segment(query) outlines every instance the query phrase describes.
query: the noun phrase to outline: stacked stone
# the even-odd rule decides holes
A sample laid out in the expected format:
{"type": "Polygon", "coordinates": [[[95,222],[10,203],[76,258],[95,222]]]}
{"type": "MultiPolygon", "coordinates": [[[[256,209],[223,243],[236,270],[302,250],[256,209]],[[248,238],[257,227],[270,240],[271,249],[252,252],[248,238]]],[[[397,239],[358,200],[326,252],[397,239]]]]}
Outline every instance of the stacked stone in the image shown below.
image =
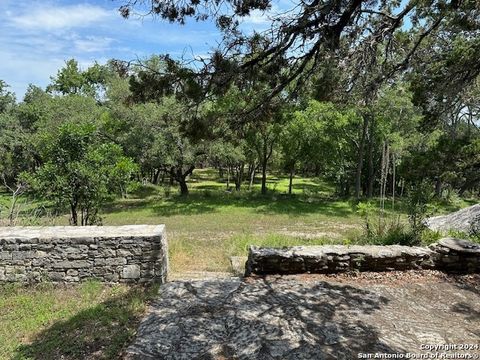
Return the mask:
{"type": "Polygon", "coordinates": [[[278,249],[268,248],[250,247],[246,268],[246,275],[255,274],[261,275],[270,274],[326,273],[334,273],[354,271],[384,271],[434,269],[459,272],[480,272],[480,247],[467,241],[454,239],[441,239],[438,244],[433,244],[430,248],[401,246],[397,245],[387,246],[344,246],[340,245],[324,246],[301,246],[278,249]]]}
{"type": "Polygon", "coordinates": [[[137,283],[158,282],[165,283],[168,271],[168,252],[164,226],[135,225],[137,226],[103,227],[30,227],[0,228],[0,282],[38,282],[43,281],[66,282],[77,282],[87,279],[94,278],[104,282],[133,282],[137,283]]]}
{"type": "Polygon", "coordinates": [[[435,258],[436,268],[442,270],[450,272],[469,273],[480,273],[480,245],[471,243],[471,242],[450,237],[441,239],[438,243],[432,244],[430,247],[436,254],[435,258]]]}

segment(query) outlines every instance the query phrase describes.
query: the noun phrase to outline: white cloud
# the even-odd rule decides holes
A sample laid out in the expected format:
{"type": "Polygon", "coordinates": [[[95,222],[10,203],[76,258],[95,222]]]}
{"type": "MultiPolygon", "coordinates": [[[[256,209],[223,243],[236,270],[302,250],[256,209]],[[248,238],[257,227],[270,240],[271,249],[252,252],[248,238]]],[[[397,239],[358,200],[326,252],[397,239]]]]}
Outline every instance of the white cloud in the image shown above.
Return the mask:
{"type": "Polygon", "coordinates": [[[5,80],[16,93],[20,101],[29,82],[44,87],[68,59],[75,58],[84,70],[96,60],[101,64],[112,58],[131,60],[137,57],[145,57],[153,53],[168,53],[179,57],[185,55],[193,57],[195,53],[204,54],[210,47],[208,43],[219,38],[218,32],[213,24],[192,22],[184,26],[163,23],[157,19],[146,18],[140,21],[135,19],[125,20],[119,15],[114,5],[109,9],[110,0],[82,0],[76,3],[71,0],[0,0],[0,13],[5,20],[0,22],[0,79],[5,80]]]}
{"type": "Polygon", "coordinates": [[[248,32],[255,30],[256,31],[261,31],[269,29],[271,26],[273,19],[284,16],[284,12],[288,9],[285,4],[290,0],[284,0],[284,3],[276,1],[273,1],[270,9],[264,11],[260,10],[255,10],[251,11],[249,15],[241,19],[241,23],[244,30],[248,32]]]}
{"type": "Polygon", "coordinates": [[[243,20],[244,23],[247,23],[255,25],[267,25],[271,23],[271,19],[269,18],[270,12],[263,11],[257,10],[255,10],[250,12],[249,16],[245,17],[243,20]]]}
{"type": "Polygon", "coordinates": [[[113,11],[109,11],[103,8],[93,5],[83,4],[71,5],[57,6],[49,5],[41,7],[39,6],[27,10],[22,14],[11,19],[12,24],[25,29],[58,30],[69,29],[77,27],[86,27],[92,24],[103,21],[113,15],[113,11]]]}
{"type": "Polygon", "coordinates": [[[110,46],[115,40],[108,37],[88,36],[85,38],[77,39],[73,41],[76,49],[80,52],[102,52],[108,50],[110,46]]]}

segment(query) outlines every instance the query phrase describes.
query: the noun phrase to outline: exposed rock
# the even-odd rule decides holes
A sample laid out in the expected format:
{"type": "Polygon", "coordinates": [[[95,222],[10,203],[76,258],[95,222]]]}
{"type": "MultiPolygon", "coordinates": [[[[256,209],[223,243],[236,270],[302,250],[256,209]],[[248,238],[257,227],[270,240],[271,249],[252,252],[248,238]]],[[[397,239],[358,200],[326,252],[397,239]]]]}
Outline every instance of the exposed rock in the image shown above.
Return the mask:
{"type": "Polygon", "coordinates": [[[448,237],[439,240],[439,245],[446,247],[457,252],[463,253],[476,254],[480,255],[480,246],[479,244],[475,244],[465,240],[453,238],[452,237],[448,237]]]}
{"type": "Polygon", "coordinates": [[[425,225],[430,229],[436,231],[446,231],[451,230],[460,231],[465,233],[469,233],[474,227],[480,230],[480,203],[475,205],[471,206],[449,214],[445,215],[428,218],[425,222],[425,225]]]}
{"type": "MultiPolygon", "coordinates": [[[[474,288],[447,281],[412,280],[411,276],[401,284],[392,284],[387,276],[381,283],[363,283],[354,278],[347,282],[309,280],[302,276],[267,276],[260,278],[248,278],[244,281],[215,279],[204,281],[170,282],[161,286],[158,297],[154,302],[139,328],[136,338],[126,351],[125,359],[168,359],[175,360],[208,359],[268,360],[331,359],[386,358],[409,358],[409,354],[423,354],[424,358],[431,358],[428,351],[422,348],[425,344],[478,344],[480,313],[479,293],[474,288]]],[[[479,349],[442,351],[449,358],[466,358],[456,354],[480,355],[479,349]]]]}
{"type": "Polygon", "coordinates": [[[241,276],[244,275],[247,258],[246,256],[230,256],[230,261],[232,269],[233,274],[237,276],[241,276]]]}

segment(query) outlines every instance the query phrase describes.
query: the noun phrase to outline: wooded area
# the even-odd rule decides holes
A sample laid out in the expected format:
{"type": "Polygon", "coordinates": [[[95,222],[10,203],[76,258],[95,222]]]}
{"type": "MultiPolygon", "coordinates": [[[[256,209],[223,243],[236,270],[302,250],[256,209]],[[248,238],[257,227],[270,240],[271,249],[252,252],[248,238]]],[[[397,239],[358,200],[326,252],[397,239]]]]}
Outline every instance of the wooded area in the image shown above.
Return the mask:
{"type": "Polygon", "coordinates": [[[305,2],[272,18],[272,29],[261,33],[244,33],[239,25],[253,10],[269,10],[270,1],[216,2],[130,2],[120,9],[126,18],[139,9],[182,24],[190,16],[200,21],[213,18],[224,35],[224,44],[213,52],[211,58],[187,62],[165,54],[131,62],[115,60],[82,69],[74,59],[67,61],[45,90],[31,84],[22,102],[18,102],[4,82],[0,82],[0,175],[4,186],[12,195],[11,217],[17,196],[24,193],[49,201],[60,211],[69,210],[71,224],[87,225],[98,222],[98,211],[110,196],[127,196],[129,191],[145,183],[178,185],[181,195],[188,196],[187,178],[198,168],[214,167],[226,182],[226,190],[241,191],[251,188],[256,177],[261,178],[261,194],[267,193],[266,179],[269,172],[281,172],[290,176],[290,194],[294,175],[318,177],[335,185],[337,196],[356,198],[377,196],[383,199],[401,197],[420,187],[433,192],[438,199],[456,193],[460,196],[478,196],[480,191],[480,134],[479,130],[480,88],[480,24],[479,7],[476,1],[443,0],[376,3],[358,0],[305,2]]]}

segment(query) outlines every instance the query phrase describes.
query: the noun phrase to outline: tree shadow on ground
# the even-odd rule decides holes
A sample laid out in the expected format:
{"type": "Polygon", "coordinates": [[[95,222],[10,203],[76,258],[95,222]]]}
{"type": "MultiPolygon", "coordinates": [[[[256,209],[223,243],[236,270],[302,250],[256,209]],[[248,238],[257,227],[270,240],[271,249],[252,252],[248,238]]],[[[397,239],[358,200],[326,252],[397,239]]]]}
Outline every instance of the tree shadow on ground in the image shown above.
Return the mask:
{"type": "Polygon", "coordinates": [[[154,309],[139,328],[139,335],[128,351],[127,359],[201,359],[205,360],[238,359],[353,359],[360,353],[403,353],[402,349],[395,349],[384,343],[375,328],[361,320],[361,314],[372,314],[390,301],[372,292],[346,285],[319,282],[306,286],[298,282],[283,281],[269,278],[241,282],[217,280],[213,281],[179,282],[167,284],[162,288],[160,297],[154,304],[154,309]]]}
{"type": "Polygon", "coordinates": [[[223,207],[227,207],[251,209],[257,213],[266,214],[285,214],[291,216],[299,216],[316,213],[328,216],[347,217],[354,214],[353,205],[344,201],[338,201],[332,198],[319,197],[307,197],[300,195],[294,195],[290,196],[271,192],[267,195],[263,195],[248,193],[230,193],[215,191],[205,195],[204,192],[192,192],[186,197],[178,196],[174,196],[164,199],[137,199],[125,201],[120,201],[110,204],[104,208],[104,212],[109,213],[114,213],[138,210],[148,208],[152,210],[155,214],[160,216],[189,215],[212,213],[216,212],[223,207]]]}
{"type": "Polygon", "coordinates": [[[30,359],[48,360],[53,359],[117,359],[133,337],[143,314],[143,304],[153,298],[158,291],[158,286],[146,287],[132,286],[129,291],[97,305],[81,311],[67,320],[57,322],[37,335],[29,344],[22,345],[16,349],[15,360],[30,359]]]}
{"type": "Polygon", "coordinates": [[[461,274],[445,273],[445,279],[460,289],[468,291],[480,296],[480,274],[461,274]]]}
{"type": "Polygon", "coordinates": [[[473,308],[468,304],[466,303],[460,302],[452,305],[451,310],[453,312],[458,313],[464,315],[466,320],[471,321],[479,321],[480,319],[480,311],[477,310],[473,308]]]}
{"type": "Polygon", "coordinates": [[[195,214],[211,212],[215,212],[218,208],[226,206],[237,208],[251,208],[256,212],[262,214],[285,214],[291,216],[301,216],[316,213],[331,216],[346,217],[353,214],[352,207],[345,203],[325,200],[319,198],[315,199],[309,198],[280,196],[275,194],[263,196],[246,196],[224,195],[218,196],[214,195],[206,197],[193,194],[187,198],[179,198],[168,200],[158,205],[154,206],[154,211],[160,215],[164,216],[168,216],[180,214],[195,214]]]}

